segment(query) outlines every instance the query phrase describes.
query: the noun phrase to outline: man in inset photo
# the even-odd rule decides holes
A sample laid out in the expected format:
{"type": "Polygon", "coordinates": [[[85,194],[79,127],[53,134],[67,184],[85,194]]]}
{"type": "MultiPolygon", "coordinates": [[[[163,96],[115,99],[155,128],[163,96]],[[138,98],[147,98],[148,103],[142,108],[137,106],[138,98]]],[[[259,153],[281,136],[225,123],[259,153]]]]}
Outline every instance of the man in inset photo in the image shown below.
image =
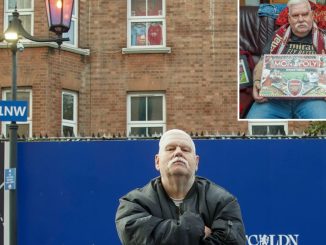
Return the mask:
{"type": "MultiPolygon", "coordinates": [[[[326,102],[323,89],[311,86],[310,92],[315,89],[316,99],[313,94],[311,97],[307,96],[304,98],[300,96],[294,97],[294,96],[286,98],[286,94],[280,98],[277,96],[268,98],[260,94],[262,87],[262,82],[261,80],[263,67],[263,54],[276,54],[307,55],[320,54],[325,55],[326,51],[326,36],[321,29],[319,29],[314,21],[311,6],[308,0],[290,0],[287,5],[288,7],[288,24],[281,26],[267,42],[262,52],[262,56],[255,68],[253,76],[254,81],[253,90],[253,97],[255,101],[247,115],[247,119],[326,119],[326,102]]],[[[285,91],[290,89],[291,82],[282,86],[285,88],[274,88],[285,91]]],[[[298,87],[299,82],[301,87],[307,85],[300,81],[294,84],[298,87]]],[[[309,57],[303,57],[301,59],[309,59],[309,57]]],[[[301,76],[300,72],[296,72],[301,76]]]]}

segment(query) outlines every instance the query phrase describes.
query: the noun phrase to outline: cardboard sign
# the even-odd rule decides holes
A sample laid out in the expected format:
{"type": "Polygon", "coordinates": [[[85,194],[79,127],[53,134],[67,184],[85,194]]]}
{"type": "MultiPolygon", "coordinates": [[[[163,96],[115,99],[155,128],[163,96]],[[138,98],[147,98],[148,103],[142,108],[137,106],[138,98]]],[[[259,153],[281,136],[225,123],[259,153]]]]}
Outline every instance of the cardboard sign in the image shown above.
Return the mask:
{"type": "Polygon", "coordinates": [[[326,97],[326,55],[265,55],[264,58],[260,95],[265,97],[284,98],[289,98],[293,99],[298,98],[321,98],[326,97]]]}

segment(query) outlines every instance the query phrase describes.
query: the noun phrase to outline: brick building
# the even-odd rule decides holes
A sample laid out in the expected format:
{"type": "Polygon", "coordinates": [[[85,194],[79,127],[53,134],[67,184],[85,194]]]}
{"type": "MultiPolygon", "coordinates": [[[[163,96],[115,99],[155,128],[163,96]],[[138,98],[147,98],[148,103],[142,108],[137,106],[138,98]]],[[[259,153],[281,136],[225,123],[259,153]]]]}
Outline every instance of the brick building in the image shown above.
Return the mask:
{"type": "MultiPolygon", "coordinates": [[[[60,53],[54,44],[33,43],[27,40],[20,40],[26,49],[18,55],[18,97],[26,99],[30,102],[29,120],[20,127],[19,134],[31,137],[39,134],[51,136],[72,135],[89,136],[93,134],[152,135],[176,127],[195,132],[230,134],[232,132],[248,132],[248,121],[238,121],[237,90],[237,62],[238,58],[237,41],[237,9],[239,4],[235,1],[213,0],[206,1],[196,0],[114,0],[110,1],[98,0],[75,0],[71,31],[66,35],[71,38],[71,42],[63,44],[60,53]]],[[[17,0],[17,7],[26,30],[36,36],[49,36],[44,0],[17,0]]],[[[11,53],[7,43],[3,42],[0,45],[0,83],[2,100],[10,98],[11,72],[11,53]]],[[[10,16],[14,9],[15,1],[4,0],[0,7],[0,12],[4,14],[0,21],[0,25],[6,30],[10,16]]],[[[302,129],[306,124],[296,122],[288,123],[283,123],[289,131],[302,129]]],[[[2,134],[7,135],[6,123],[2,121],[2,134]]]]}

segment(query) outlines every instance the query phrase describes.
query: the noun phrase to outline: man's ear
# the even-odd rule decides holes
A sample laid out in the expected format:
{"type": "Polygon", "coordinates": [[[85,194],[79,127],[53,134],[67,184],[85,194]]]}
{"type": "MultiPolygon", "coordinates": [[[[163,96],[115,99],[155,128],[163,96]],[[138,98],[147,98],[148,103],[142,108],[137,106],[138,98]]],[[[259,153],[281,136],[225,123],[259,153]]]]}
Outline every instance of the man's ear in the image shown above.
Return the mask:
{"type": "Polygon", "coordinates": [[[196,172],[198,170],[199,160],[200,159],[199,155],[196,155],[196,172]]]}
{"type": "Polygon", "coordinates": [[[156,154],[155,157],[155,166],[156,170],[160,171],[158,170],[160,170],[159,161],[159,154],[156,154]]]}

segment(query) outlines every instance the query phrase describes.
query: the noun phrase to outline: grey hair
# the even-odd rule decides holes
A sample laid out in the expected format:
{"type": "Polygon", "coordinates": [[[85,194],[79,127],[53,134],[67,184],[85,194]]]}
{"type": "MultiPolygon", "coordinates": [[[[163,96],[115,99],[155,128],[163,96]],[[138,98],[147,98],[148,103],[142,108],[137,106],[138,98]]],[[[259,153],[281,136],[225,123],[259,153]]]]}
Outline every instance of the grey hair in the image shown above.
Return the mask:
{"type": "Polygon", "coordinates": [[[311,7],[309,1],[307,0],[289,0],[287,4],[287,5],[289,9],[290,12],[291,5],[294,5],[302,3],[306,3],[307,7],[308,5],[309,11],[311,11],[311,7]]]}
{"type": "Polygon", "coordinates": [[[161,147],[162,147],[164,140],[165,142],[166,137],[172,133],[177,133],[185,135],[190,141],[191,143],[192,148],[194,152],[195,155],[196,153],[196,148],[194,142],[189,134],[182,130],[178,129],[172,129],[170,130],[169,130],[164,133],[163,134],[160,139],[159,144],[159,151],[161,151],[161,147]]]}

